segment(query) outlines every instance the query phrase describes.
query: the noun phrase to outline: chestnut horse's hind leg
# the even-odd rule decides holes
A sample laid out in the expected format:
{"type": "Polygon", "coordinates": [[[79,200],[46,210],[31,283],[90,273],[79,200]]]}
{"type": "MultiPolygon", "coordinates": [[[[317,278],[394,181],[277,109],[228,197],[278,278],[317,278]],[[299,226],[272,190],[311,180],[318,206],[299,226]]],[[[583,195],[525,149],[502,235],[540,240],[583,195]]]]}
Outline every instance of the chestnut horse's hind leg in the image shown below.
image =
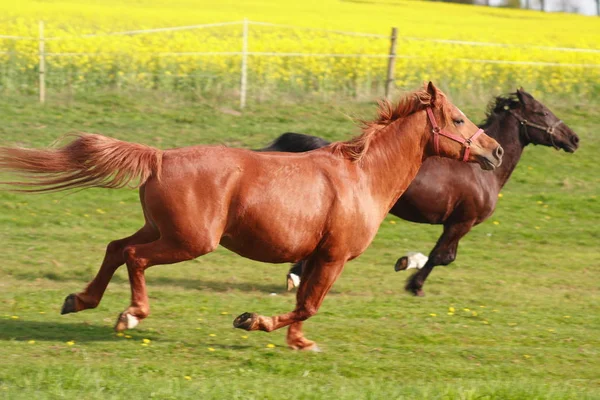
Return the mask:
{"type": "Polygon", "coordinates": [[[331,262],[323,262],[310,260],[304,263],[301,282],[297,294],[297,301],[296,308],[292,312],[272,317],[268,317],[251,313],[245,313],[237,317],[234,321],[234,327],[250,331],[259,330],[269,332],[289,325],[287,340],[288,345],[293,349],[306,350],[319,350],[315,343],[304,337],[301,327],[303,321],[316,314],[330,288],[342,272],[345,262],[341,261],[331,262]]]}
{"type": "Polygon", "coordinates": [[[460,239],[470,231],[474,224],[474,221],[449,224],[444,225],[444,229],[443,233],[436,244],[423,268],[419,270],[408,279],[405,289],[417,296],[424,296],[423,286],[428,276],[434,267],[438,265],[448,265],[454,261],[457,253],[457,249],[460,239]]]}
{"type": "Polygon", "coordinates": [[[121,313],[115,326],[115,331],[120,331],[134,328],[140,321],[149,315],[149,303],[146,288],[144,270],[153,265],[171,264],[196,258],[213,250],[217,245],[205,246],[193,246],[189,243],[185,244],[171,240],[162,238],[150,243],[127,246],[124,251],[129,277],[131,289],[131,304],[125,311],[121,313]]]}
{"type": "Polygon", "coordinates": [[[149,224],[147,224],[132,236],[111,242],[107,247],[104,259],[99,271],[95,277],[82,292],[70,294],[65,300],[60,314],[65,314],[84,310],[97,307],[101,300],[109,282],[117,269],[125,263],[124,250],[126,246],[135,244],[146,243],[156,240],[159,236],[158,232],[149,224]]]}

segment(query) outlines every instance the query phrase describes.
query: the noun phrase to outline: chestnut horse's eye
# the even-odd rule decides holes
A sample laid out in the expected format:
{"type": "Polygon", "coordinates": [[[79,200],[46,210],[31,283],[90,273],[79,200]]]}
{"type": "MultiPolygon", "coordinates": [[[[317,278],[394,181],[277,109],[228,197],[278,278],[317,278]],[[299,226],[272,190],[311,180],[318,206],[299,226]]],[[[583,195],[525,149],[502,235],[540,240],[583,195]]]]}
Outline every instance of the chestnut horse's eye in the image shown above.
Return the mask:
{"type": "Polygon", "coordinates": [[[538,111],[540,112],[536,112],[536,114],[543,116],[547,116],[550,114],[546,111],[538,111]]]}
{"type": "Polygon", "coordinates": [[[464,120],[462,119],[456,119],[453,121],[455,125],[462,125],[464,124],[464,120]]]}

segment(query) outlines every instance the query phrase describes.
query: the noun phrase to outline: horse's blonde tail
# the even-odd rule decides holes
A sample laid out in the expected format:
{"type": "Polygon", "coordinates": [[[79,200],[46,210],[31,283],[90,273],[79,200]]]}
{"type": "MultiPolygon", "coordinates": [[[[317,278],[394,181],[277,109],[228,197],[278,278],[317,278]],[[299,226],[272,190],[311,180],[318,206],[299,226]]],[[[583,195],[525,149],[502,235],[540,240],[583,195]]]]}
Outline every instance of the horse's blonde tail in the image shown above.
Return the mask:
{"type": "Polygon", "coordinates": [[[0,147],[0,170],[15,172],[25,178],[25,180],[6,182],[2,182],[3,185],[12,186],[14,191],[25,192],[41,192],[58,191],[76,188],[89,188],[94,187],[107,188],[138,187],[142,185],[151,177],[160,178],[162,163],[162,152],[155,148],[139,144],[125,142],[96,134],[79,133],[74,135],[76,139],[65,146],[55,149],[33,149],[0,147]]]}

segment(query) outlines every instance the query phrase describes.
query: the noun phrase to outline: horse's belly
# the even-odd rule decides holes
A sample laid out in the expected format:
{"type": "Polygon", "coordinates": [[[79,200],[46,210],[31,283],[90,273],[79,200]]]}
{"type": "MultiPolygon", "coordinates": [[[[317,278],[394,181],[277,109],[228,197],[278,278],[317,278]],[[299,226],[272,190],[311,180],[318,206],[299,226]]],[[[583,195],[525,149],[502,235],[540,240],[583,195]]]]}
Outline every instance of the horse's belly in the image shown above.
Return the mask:
{"type": "Polygon", "coordinates": [[[222,236],[220,243],[223,247],[244,257],[254,260],[263,262],[276,263],[297,262],[304,259],[310,255],[316,246],[312,246],[307,243],[291,243],[277,238],[277,240],[267,240],[258,236],[239,233],[234,235],[226,234],[222,236]]]}

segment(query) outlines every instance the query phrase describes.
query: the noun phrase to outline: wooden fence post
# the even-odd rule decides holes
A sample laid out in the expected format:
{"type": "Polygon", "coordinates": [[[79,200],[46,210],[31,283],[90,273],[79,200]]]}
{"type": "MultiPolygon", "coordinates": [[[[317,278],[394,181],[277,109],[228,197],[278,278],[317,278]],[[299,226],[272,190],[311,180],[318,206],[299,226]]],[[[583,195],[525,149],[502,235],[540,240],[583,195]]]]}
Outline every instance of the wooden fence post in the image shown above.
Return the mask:
{"type": "Polygon", "coordinates": [[[44,22],[39,20],[39,100],[41,104],[45,103],[46,88],[45,81],[45,53],[44,30],[44,22]]]}
{"type": "Polygon", "coordinates": [[[387,74],[385,86],[385,97],[389,99],[391,94],[391,90],[393,85],[394,79],[394,74],[396,58],[397,34],[397,28],[393,27],[392,29],[388,62],[387,74]]]}
{"type": "Polygon", "coordinates": [[[248,21],[245,17],[243,24],[243,32],[242,55],[241,75],[240,100],[240,108],[244,110],[246,103],[247,81],[248,48],[248,21]]]}

